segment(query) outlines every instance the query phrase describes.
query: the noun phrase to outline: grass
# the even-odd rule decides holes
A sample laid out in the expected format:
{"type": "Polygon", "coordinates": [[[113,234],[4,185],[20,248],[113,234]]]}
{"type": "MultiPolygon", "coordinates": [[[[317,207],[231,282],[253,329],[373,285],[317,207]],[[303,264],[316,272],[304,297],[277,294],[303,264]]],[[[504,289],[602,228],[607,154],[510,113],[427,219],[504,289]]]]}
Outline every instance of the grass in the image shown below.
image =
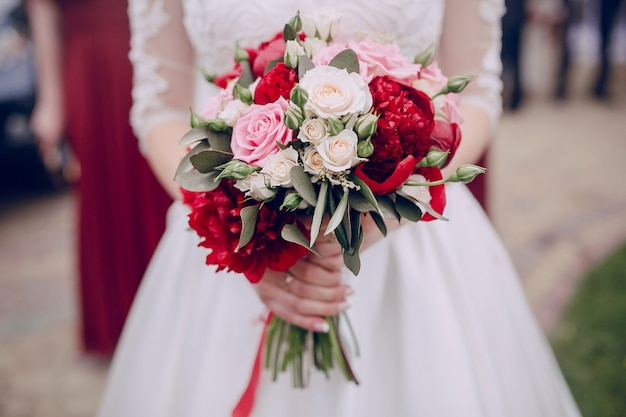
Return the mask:
{"type": "Polygon", "coordinates": [[[551,341],[558,360],[584,417],[626,417],[626,243],[605,260],[591,270],[582,281],[575,296],[566,309],[560,323],[552,334],[551,341]]]}

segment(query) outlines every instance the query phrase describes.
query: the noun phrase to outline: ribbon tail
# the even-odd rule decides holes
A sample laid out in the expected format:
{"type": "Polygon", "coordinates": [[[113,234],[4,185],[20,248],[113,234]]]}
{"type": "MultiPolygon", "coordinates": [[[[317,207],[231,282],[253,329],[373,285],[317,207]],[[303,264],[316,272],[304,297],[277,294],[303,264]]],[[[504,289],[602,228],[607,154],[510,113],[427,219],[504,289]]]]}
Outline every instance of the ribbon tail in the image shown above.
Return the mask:
{"type": "Polygon", "coordinates": [[[267,333],[268,326],[272,319],[273,315],[270,311],[267,317],[253,366],[248,384],[232,413],[232,417],[250,417],[254,405],[256,393],[262,368],[262,355],[267,333]]]}

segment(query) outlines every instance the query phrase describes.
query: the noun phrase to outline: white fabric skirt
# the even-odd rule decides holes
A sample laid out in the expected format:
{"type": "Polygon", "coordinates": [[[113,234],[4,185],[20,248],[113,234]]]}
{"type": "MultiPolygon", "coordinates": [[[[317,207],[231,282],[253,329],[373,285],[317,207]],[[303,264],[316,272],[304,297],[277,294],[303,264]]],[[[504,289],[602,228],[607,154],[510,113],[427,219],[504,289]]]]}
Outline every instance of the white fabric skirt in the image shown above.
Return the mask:
{"type": "MultiPolygon", "coordinates": [[[[273,383],[269,371],[262,372],[252,417],[569,417],[580,416],[548,344],[535,322],[508,256],[481,208],[463,185],[449,185],[446,215],[450,220],[405,225],[362,253],[362,270],[357,278],[346,271],[346,278],[355,290],[348,313],[359,342],[360,356],[350,359],[361,385],[348,384],[339,370],[327,379],[313,368],[306,389],[292,389],[290,375],[284,373],[273,383]]],[[[267,311],[245,277],[230,273],[215,273],[215,267],[205,265],[206,249],[197,247],[198,237],[187,226],[186,208],[176,202],[170,210],[167,230],[145,276],[112,363],[108,383],[98,417],[228,417],[248,383],[263,329],[262,315],[267,311]]]]}

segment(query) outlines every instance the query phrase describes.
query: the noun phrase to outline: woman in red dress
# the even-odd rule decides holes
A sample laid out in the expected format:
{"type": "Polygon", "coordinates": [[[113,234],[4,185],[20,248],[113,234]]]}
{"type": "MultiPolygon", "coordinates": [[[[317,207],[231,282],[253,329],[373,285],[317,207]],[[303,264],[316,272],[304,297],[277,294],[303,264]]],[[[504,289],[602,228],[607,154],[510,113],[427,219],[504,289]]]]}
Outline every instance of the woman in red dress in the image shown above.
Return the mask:
{"type": "Polygon", "coordinates": [[[34,131],[38,135],[43,154],[56,147],[63,136],[67,137],[80,165],[80,178],[78,184],[78,263],[82,345],[86,353],[108,356],[113,352],[135,293],[148,262],[164,230],[166,210],[171,201],[157,182],[140,152],[128,121],[131,102],[132,71],[128,56],[130,39],[126,0],[27,0],[38,63],[38,98],[32,121],[34,131]]]}

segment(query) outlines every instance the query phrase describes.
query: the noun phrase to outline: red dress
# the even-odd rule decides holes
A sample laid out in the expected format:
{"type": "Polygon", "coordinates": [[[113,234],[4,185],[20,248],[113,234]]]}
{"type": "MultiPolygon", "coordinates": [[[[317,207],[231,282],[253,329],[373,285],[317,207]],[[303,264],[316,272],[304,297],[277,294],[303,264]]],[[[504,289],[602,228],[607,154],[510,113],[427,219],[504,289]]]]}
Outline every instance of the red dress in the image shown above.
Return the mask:
{"type": "Polygon", "coordinates": [[[64,38],[65,60],[65,90],[68,139],[81,165],[81,176],[78,188],[78,259],[82,346],[86,352],[108,356],[113,352],[136,291],[151,256],[164,230],[166,209],[172,202],[156,180],[138,149],[138,142],[129,125],[129,114],[131,103],[132,68],[128,58],[130,36],[126,1],[120,0],[60,0],[64,38]]]}

